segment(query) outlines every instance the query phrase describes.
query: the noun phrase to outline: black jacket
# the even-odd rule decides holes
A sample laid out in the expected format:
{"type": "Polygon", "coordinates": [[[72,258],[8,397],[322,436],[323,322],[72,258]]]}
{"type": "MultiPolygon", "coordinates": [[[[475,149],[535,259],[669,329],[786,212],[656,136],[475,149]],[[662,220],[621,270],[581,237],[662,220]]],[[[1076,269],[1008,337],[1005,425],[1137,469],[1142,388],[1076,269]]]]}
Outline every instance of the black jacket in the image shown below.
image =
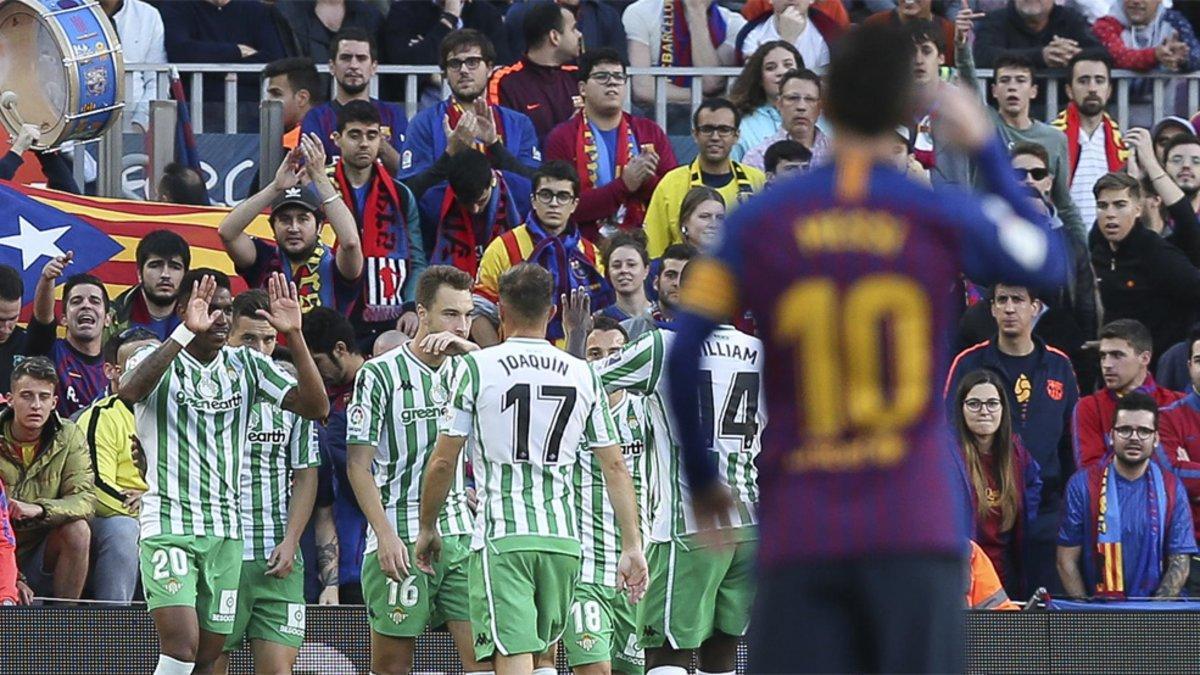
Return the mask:
{"type": "Polygon", "coordinates": [[[1048,24],[1041,32],[1033,33],[1017,12],[1011,0],[1007,6],[988,13],[978,24],[974,49],[975,64],[981,68],[991,68],[1001,53],[1015,53],[1030,59],[1038,69],[1048,68],[1041,51],[1056,36],[1075,40],[1084,51],[1103,50],[1083,15],[1071,8],[1055,5],[1050,14],[1048,24]]]}
{"type": "Polygon", "coordinates": [[[1185,338],[1196,316],[1195,306],[1200,300],[1200,271],[1179,248],[1138,222],[1114,250],[1101,234],[1099,228],[1094,228],[1090,236],[1091,258],[1106,322],[1126,318],[1140,320],[1152,333],[1155,358],[1175,343],[1185,338]]]}
{"type": "MultiPolygon", "coordinates": [[[[409,65],[437,65],[439,61],[439,49],[441,42],[451,31],[440,19],[442,11],[439,5],[426,1],[395,0],[391,5],[384,25],[381,62],[386,64],[409,65]]],[[[509,63],[502,15],[491,3],[474,0],[464,4],[460,19],[462,27],[476,29],[488,36],[497,50],[497,65],[509,63]]]]}

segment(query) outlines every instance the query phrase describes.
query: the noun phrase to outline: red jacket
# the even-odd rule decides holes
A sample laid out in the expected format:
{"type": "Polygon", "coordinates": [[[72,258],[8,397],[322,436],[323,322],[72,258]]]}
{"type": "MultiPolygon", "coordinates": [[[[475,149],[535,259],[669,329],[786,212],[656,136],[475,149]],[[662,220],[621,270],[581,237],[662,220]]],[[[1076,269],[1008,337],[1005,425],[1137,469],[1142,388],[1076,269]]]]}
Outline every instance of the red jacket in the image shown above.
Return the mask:
{"type": "MultiPolygon", "coordinates": [[[[1082,470],[1103,459],[1111,452],[1109,433],[1112,428],[1118,397],[1110,390],[1104,389],[1081,399],[1076,406],[1072,421],[1073,442],[1077,469],[1082,470]]],[[[1161,408],[1183,398],[1182,393],[1159,387],[1151,375],[1147,374],[1145,382],[1136,390],[1150,395],[1161,408]]]]}
{"type": "Polygon", "coordinates": [[[1184,397],[1160,409],[1158,422],[1160,441],[1165,458],[1182,481],[1189,498],[1197,538],[1200,539],[1200,397],[1194,389],[1184,397]],[[1179,447],[1186,451],[1188,459],[1180,459],[1178,455],[1179,447]]]}
{"type": "MultiPolygon", "coordinates": [[[[621,224],[623,229],[641,228],[645,210],[661,178],[678,165],[672,146],[665,132],[652,120],[623,113],[638,145],[652,144],[660,157],[656,175],[647,180],[637,192],[630,192],[622,179],[616,178],[600,188],[582,189],[576,210],[573,216],[584,237],[594,241],[598,240],[599,221],[614,216],[621,206],[635,200],[640,207],[637,211],[641,216],[635,222],[628,218],[621,224]]],[[[564,160],[579,168],[579,136],[583,117],[578,114],[555,127],[546,138],[543,155],[545,160],[564,160]]]]}
{"type": "Polygon", "coordinates": [[[19,601],[16,585],[18,574],[16,559],[16,542],[9,515],[9,503],[3,482],[0,480],[0,605],[15,604],[19,601]]]}

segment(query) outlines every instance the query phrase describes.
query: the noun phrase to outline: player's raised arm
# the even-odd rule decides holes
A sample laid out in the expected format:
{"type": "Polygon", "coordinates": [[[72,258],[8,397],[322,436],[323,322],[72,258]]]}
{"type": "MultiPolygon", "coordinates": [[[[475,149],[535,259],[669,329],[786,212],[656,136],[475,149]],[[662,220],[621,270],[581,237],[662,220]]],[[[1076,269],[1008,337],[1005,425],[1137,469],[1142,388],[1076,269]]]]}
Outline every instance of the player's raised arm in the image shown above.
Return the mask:
{"type": "Polygon", "coordinates": [[[980,200],[967,197],[945,201],[952,215],[966,231],[963,238],[965,271],[972,280],[982,284],[1001,280],[1045,289],[1062,285],[1068,281],[1069,258],[1065,242],[1050,230],[1047,220],[1035,211],[1026,193],[1013,176],[1008,153],[977,98],[960,87],[944,87],[940,89],[939,113],[948,141],[961,148],[975,159],[983,189],[988,193],[980,200]]]}
{"type": "Polygon", "coordinates": [[[261,318],[267,320],[273,328],[286,337],[287,343],[292,352],[294,364],[297,370],[297,385],[290,390],[283,399],[281,407],[309,419],[323,419],[329,413],[329,401],[326,395],[323,382],[302,333],[302,318],[297,287],[276,271],[268,281],[268,292],[270,299],[270,311],[259,310],[261,318]]]}
{"type": "Polygon", "coordinates": [[[130,404],[144,400],[155,388],[173,361],[198,333],[206,332],[213,324],[220,310],[210,310],[210,303],[217,288],[216,278],[206,275],[189,289],[183,289],[187,294],[183,324],[176,328],[169,338],[147,355],[140,352],[131,357],[121,378],[120,398],[130,404]]]}

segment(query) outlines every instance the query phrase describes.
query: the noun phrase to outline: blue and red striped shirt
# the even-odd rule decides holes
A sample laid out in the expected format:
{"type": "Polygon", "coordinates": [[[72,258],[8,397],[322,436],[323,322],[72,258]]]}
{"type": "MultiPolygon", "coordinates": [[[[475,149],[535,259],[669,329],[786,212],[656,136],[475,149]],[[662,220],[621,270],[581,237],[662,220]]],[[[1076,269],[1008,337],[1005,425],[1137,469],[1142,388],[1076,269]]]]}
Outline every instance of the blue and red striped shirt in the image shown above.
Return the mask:
{"type": "Polygon", "coordinates": [[[865,156],[840,154],[833,164],[792,179],[752,200],[731,216],[715,254],[689,265],[675,347],[668,361],[672,409],[679,419],[687,479],[699,492],[711,485],[716,473],[698,430],[696,382],[701,342],[712,328],[746,307],[755,315],[766,353],[764,384],[772,416],[759,462],[761,561],[766,568],[796,561],[819,561],[883,553],[961,553],[966,539],[967,513],[961,487],[955,478],[939,393],[949,362],[946,337],[956,324],[955,304],[949,292],[963,270],[977,282],[1007,281],[1041,287],[1064,283],[1067,276],[1067,252],[1033,211],[1012,176],[1004,146],[996,138],[977,157],[981,175],[995,194],[981,198],[950,188],[935,193],[865,156]]]}
{"type": "Polygon", "coordinates": [[[55,325],[39,323],[36,319],[31,319],[27,330],[25,356],[46,356],[54,362],[59,381],[55,391],[58,401],[56,410],[62,417],[68,418],[108,392],[109,381],[104,372],[104,362],[102,354],[91,356],[79,352],[64,338],[57,338],[55,325]]]}

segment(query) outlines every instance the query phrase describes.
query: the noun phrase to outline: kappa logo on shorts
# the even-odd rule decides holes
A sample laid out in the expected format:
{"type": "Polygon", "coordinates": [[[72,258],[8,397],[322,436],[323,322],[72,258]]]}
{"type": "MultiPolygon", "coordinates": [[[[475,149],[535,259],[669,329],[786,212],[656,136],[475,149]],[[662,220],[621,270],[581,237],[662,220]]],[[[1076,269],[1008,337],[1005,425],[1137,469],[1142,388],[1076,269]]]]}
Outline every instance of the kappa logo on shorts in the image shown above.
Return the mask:
{"type": "Polygon", "coordinates": [[[577,644],[585,651],[591,651],[596,646],[598,639],[590,634],[585,632],[580,637],[577,641],[577,644]]]}
{"type": "Polygon", "coordinates": [[[491,640],[490,636],[486,633],[480,633],[476,635],[475,642],[475,646],[486,646],[491,644],[491,640]]]}
{"type": "Polygon", "coordinates": [[[286,634],[300,637],[304,637],[306,622],[306,608],[304,604],[298,603],[287,603],[287,624],[279,627],[280,632],[286,634]]]}

